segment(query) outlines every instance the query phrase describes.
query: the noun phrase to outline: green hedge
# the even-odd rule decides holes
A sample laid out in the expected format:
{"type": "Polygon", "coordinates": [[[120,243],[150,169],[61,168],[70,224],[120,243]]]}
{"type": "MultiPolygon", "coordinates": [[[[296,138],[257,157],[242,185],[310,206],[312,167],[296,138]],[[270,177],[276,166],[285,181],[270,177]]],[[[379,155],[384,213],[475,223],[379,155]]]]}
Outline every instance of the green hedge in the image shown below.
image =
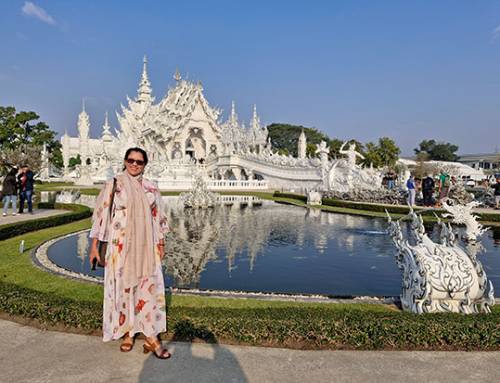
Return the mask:
{"type": "MultiPolygon", "coordinates": [[[[330,198],[322,198],[322,205],[328,206],[361,210],[381,213],[385,213],[386,209],[389,213],[398,214],[408,214],[410,210],[408,206],[392,205],[386,205],[349,201],[330,198]]],[[[445,211],[441,209],[426,209],[419,207],[414,207],[415,211],[424,216],[434,217],[434,213],[440,218],[445,211]]],[[[299,194],[275,192],[272,197],[283,198],[289,198],[298,200],[303,202],[307,202],[307,197],[299,194]]],[[[500,222],[500,214],[488,213],[476,213],[480,221],[495,222],[500,222]]]]}
{"type": "MultiPolygon", "coordinates": [[[[264,307],[260,308],[222,307],[194,307],[190,305],[172,305],[168,310],[168,337],[181,340],[191,340],[198,338],[211,342],[224,341],[255,345],[268,345],[297,348],[358,349],[486,350],[500,350],[500,310],[488,315],[433,314],[419,315],[394,311],[373,311],[363,310],[360,305],[346,305],[344,309],[338,305],[319,304],[308,307],[264,307]]],[[[76,301],[0,282],[0,311],[37,320],[42,324],[49,325],[61,324],[90,332],[101,329],[102,317],[102,305],[97,302],[76,301]]]]}
{"type": "Polygon", "coordinates": [[[278,198],[289,198],[298,200],[303,202],[307,202],[307,196],[301,195],[302,194],[291,193],[287,193],[276,191],[275,191],[273,195],[273,197],[278,198]]]}
{"type": "Polygon", "coordinates": [[[60,225],[90,217],[92,213],[91,209],[83,205],[69,204],[38,203],[38,207],[44,209],[58,209],[69,210],[68,213],[64,213],[59,215],[8,224],[0,226],[0,240],[2,240],[29,232],[60,225]]]}
{"type": "MultiPolygon", "coordinates": [[[[335,199],[331,198],[322,198],[322,204],[328,206],[340,207],[347,208],[385,213],[386,209],[389,213],[400,214],[408,214],[410,210],[408,206],[392,205],[382,205],[359,202],[348,201],[335,199]]],[[[417,207],[413,209],[423,215],[434,215],[435,212],[439,217],[443,211],[441,210],[426,210],[417,207]]]]}

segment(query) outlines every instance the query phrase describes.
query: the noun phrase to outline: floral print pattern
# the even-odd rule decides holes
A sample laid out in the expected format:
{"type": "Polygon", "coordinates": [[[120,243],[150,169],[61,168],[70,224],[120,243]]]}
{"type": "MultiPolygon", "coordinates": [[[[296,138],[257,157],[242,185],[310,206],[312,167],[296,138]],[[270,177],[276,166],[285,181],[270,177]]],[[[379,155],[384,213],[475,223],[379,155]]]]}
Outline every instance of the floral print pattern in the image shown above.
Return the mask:
{"type": "Polygon", "coordinates": [[[150,338],[166,330],[165,296],[159,249],[157,245],[169,230],[168,224],[164,212],[161,195],[156,185],[150,181],[143,178],[142,185],[152,209],[152,220],[154,241],[158,267],[152,275],[144,279],[136,286],[125,290],[122,284],[122,280],[124,261],[126,254],[122,253],[125,240],[125,228],[127,223],[126,192],[118,180],[112,210],[112,219],[109,212],[113,181],[108,181],[97,198],[90,237],[108,242],[105,265],[103,316],[103,340],[108,341],[120,338],[129,331],[131,335],[141,332],[150,338]]]}

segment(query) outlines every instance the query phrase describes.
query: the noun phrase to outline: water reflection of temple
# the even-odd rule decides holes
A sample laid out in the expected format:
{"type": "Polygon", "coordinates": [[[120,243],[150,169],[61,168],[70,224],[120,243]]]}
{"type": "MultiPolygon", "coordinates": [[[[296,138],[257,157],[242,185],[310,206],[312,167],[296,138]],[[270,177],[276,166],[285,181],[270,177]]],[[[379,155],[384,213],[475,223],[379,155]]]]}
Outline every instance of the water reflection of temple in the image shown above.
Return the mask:
{"type": "MultiPolygon", "coordinates": [[[[247,196],[222,196],[219,204],[213,208],[205,209],[184,209],[180,200],[174,197],[165,197],[166,212],[172,231],[167,237],[165,262],[167,274],[173,277],[173,285],[177,287],[199,287],[200,276],[210,262],[226,262],[229,275],[239,266],[247,264],[250,271],[254,269],[258,257],[266,255],[265,248],[291,246],[299,250],[313,246],[319,255],[325,254],[331,240],[337,242],[337,246],[352,250],[356,243],[355,238],[359,235],[360,217],[325,213],[317,209],[303,209],[261,200],[247,196]]],[[[383,229],[383,222],[378,223],[370,219],[372,229],[383,229]]]]}
{"type": "Polygon", "coordinates": [[[86,231],[79,234],[78,233],[77,244],[77,252],[78,256],[81,260],[81,264],[83,265],[87,257],[87,253],[89,242],[88,235],[90,234],[86,231]]]}

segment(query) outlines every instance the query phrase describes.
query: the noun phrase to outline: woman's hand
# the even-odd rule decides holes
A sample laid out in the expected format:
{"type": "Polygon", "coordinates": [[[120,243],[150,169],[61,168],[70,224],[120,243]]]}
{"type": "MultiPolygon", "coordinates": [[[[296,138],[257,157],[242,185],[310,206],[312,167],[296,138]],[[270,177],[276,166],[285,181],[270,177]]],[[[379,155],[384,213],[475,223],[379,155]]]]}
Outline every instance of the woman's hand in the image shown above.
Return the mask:
{"type": "Polygon", "coordinates": [[[89,258],[90,264],[92,267],[94,263],[94,259],[98,261],[99,263],[100,259],[98,248],[97,245],[97,241],[94,237],[93,239],[90,248],[89,258]]]}
{"type": "Polygon", "coordinates": [[[90,251],[89,256],[90,265],[93,266],[94,262],[94,258],[98,263],[100,260],[100,258],[99,253],[97,249],[92,247],[90,251]]]}
{"type": "Polygon", "coordinates": [[[158,250],[160,255],[160,260],[162,260],[163,259],[165,255],[164,242],[159,242],[157,246],[158,246],[158,250]]]}

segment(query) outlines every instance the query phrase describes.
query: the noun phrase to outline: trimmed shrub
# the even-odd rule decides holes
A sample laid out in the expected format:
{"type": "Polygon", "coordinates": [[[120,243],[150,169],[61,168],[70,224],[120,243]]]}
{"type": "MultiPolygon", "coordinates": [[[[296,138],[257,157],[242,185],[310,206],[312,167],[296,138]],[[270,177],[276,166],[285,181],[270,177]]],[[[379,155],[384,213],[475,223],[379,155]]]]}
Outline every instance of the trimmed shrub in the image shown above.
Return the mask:
{"type": "Polygon", "coordinates": [[[301,195],[302,194],[288,193],[284,193],[277,191],[275,191],[273,195],[273,197],[278,198],[286,198],[295,199],[306,203],[307,201],[307,196],[301,195]]]}
{"type": "Polygon", "coordinates": [[[70,212],[59,215],[32,220],[13,223],[0,226],[0,240],[3,240],[29,232],[60,225],[90,217],[92,213],[91,209],[83,205],[69,204],[61,204],[39,203],[37,207],[47,209],[61,209],[68,210],[70,212]]]}
{"type": "MultiPolygon", "coordinates": [[[[174,305],[168,308],[168,327],[173,338],[184,340],[202,339],[208,342],[228,341],[256,345],[269,345],[294,348],[353,349],[393,349],[450,350],[500,350],[500,310],[494,310],[492,314],[463,315],[459,314],[431,314],[419,315],[395,311],[368,310],[360,305],[356,307],[326,304],[303,306],[247,308],[225,306],[215,307],[194,306],[190,305],[174,305]]],[[[10,314],[38,320],[41,324],[50,325],[62,324],[69,327],[90,331],[100,330],[102,322],[102,305],[98,302],[76,301],[6,283],[0,282],[0,310],[10,314]]]]}
{"type": "MultiPolygon", "coordinates": [[[[408,214],[410,210],[408,206],[403,206],[385,205],[370,203],[349,201],[330,198],[322,198],[322,205],[328,206],[361,210],[383,213],[387,210],[389,213],[398,214],[408,214]]],[[[434,217],[435,213],[438,217],[442,217],[442,214],[446,212],[441,209],[426,209],[419,207],[414,207],[414,210],[423,216],[434,217]]],[[[283,193],[276,191],[273,195],[273,197],[280,198],[286,198],[298,200],[303,202],[307,202],[307,197],[303,195],[291,193],[283,193]]],[[[488,213],[476,213],[480,221],[495,222],[500,222],[500,214],[488,213]]]]}

